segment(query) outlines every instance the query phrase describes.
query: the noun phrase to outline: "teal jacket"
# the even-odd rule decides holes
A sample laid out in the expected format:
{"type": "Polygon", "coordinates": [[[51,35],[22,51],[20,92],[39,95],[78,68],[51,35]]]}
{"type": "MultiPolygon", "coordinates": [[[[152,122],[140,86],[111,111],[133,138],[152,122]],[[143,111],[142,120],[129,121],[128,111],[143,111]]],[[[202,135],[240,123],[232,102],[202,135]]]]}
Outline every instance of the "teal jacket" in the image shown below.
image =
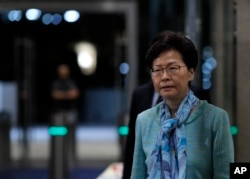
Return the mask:
{"type": "MultiPolygon", "coordinates": [[[[186,179],[229,179],[230,171],[229,173],[230,163],[234,162],[234,153],[233,140],[230,131],[230,124],[227,112],[220,108],[201,100],[200,99],[199,103],[192,112],[185,123],[185,125],[187,144],[186,148],[187,154],[187,158],[186,179]]],[[[136,125],[136,135],[132,170],[131,179],[147,179],[147,170],[151,153],[155,145],[158,132],[160,129],[160,104],[141,113],[137,116],[136,125]]]]}

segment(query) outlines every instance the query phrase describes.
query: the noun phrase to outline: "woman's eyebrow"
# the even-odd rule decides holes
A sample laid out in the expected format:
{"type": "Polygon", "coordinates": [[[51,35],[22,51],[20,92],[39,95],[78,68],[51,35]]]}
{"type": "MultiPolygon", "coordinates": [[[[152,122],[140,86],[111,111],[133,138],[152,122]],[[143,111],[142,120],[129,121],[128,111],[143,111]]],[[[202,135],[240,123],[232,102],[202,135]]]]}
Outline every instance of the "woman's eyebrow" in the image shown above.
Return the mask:
{"type": "Polygon", "coordinates": [[[177,62],[171,62],[166,65],[152,65],[155,66],[160,67],[165,66],[169,66],[177,64],[177,62]]]}

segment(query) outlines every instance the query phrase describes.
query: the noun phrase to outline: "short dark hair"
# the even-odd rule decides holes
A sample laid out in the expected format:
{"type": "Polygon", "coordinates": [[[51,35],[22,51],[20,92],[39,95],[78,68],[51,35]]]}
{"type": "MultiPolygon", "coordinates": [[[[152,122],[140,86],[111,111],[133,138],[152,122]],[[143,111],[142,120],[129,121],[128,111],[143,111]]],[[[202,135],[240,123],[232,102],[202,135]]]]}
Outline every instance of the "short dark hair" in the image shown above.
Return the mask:
{"type": "Polygon", "coordinates": [[[193,68],[195,70],[198,64],[198,53],[196,48],[194,44],[189,38],[182,34],[171,31],[165,31],[158,34],[152,39],[151,44],[151,45],[147,51],[145,56],[147,63],[148,68],[151,69],[152,67],[153,62],[160,54],[161,53],[168,50],[175,50],[179,52],[182,56],[183,60],[187,67],[189,69],[193,68]]]}

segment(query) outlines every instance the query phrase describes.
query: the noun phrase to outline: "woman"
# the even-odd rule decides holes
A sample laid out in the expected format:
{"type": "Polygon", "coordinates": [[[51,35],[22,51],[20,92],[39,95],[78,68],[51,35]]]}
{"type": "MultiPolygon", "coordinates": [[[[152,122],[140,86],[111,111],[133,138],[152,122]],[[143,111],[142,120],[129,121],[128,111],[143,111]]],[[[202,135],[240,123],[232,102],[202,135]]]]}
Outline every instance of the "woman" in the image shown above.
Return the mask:
{"type": "Polygon", "coordinates": [[[220,108],[211,104],[204,100],[200,100],[195,96],[190,88],[190,82],[194,79],[196,67],[198,63],[198,55],[195,47],[191,40],[184,36],[173,32],[164,32],[151,46],[147,52],[146,59],[151,70],[151,76],[155,89],[165,100],[154,107],[140,113],[136,120],[136,135],[132,170],[131,179],[142,179],[146,178],[153,179],[185,179],[200,179],[213,178],[218,179],[225,178],[229,178],[229,164],[234,161],[233,141],[230,132],[230,126],[227,112],[220,108]]]}

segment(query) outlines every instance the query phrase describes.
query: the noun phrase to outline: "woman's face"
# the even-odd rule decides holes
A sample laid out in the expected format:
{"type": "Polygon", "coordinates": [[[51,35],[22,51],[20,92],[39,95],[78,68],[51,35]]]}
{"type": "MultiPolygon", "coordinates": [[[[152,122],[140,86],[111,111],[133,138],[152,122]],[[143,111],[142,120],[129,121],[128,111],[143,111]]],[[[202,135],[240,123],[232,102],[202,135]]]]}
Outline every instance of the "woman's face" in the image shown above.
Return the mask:
{"type": "Polygon", "coordinates": [[[151,76],[154,86],[155,90],[163,97],[168,100],[172,100],[173,101],[178,100],[182,100],[186,95],[188,91],[189,87],[188,85],[189,81],[193,80],[194,76],[194,69],[188,69],[182,59],[182,56],[178,51],[174,50],[169,50],[164,52],[163,52],[155,59],[154,60],[152,66],[152,71],[153,69],[151,76]]]}

